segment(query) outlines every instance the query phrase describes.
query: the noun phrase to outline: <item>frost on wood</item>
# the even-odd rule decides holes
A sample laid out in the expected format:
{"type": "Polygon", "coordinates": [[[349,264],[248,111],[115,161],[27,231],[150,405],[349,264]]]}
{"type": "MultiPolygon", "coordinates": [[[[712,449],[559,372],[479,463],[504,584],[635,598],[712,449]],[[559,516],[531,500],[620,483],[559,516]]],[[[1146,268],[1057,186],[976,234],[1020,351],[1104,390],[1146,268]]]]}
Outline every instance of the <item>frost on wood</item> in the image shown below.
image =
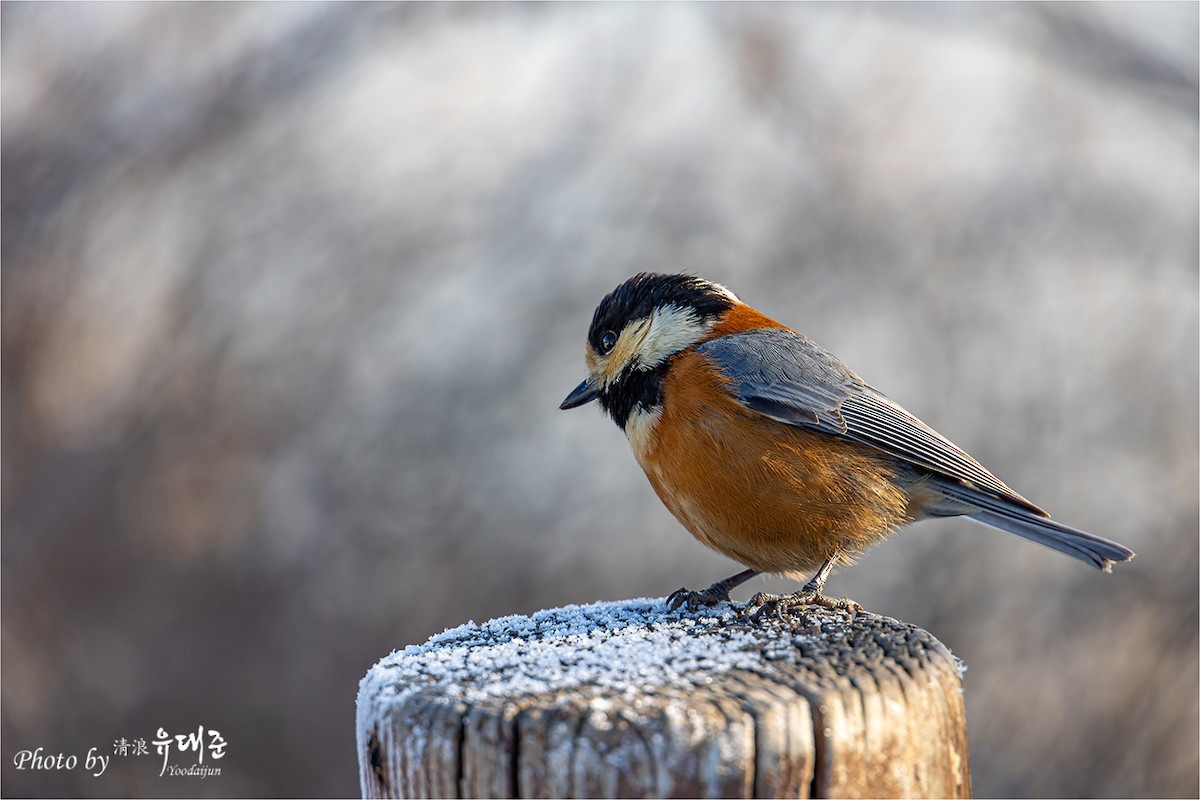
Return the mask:
{"type": "Polygon", "coordinates": [[[750,625],[730,603],[697,612],[668,612],[660,598],[567,607],[461,626],[384,658],[363,678],[358,696],[357,739],[363,796],[474,797],[653,796],[734,797],[880,796],[969,796],[966,736],[958,668],[949,651],[926,631],[888,618],[862,612],[855,617],[822,609],[750,625]]]}

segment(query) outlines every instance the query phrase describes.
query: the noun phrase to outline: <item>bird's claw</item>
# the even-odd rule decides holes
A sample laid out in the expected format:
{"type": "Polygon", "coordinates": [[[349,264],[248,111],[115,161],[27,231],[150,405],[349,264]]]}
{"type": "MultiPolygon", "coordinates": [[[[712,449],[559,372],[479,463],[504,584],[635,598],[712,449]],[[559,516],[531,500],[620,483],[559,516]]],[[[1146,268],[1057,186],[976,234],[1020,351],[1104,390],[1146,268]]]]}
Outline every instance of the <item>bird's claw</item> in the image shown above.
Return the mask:
{"type": "Polygon", "coordinates": [[[852,599],[829,597],[813,591],[801,591],[784,595],[771,595],[759,592],[746,604],[745,613],[750,622],[757,623],[769,615],[781,619],[789,617],[794,609],[816,606],[848,613],[852,620],[858,612],[863,611],[863,607],[852,599]]]}
{"type": "Polygon", "coordinates": [[[716,605],[730,600],[729,589],[716,584],[701,590],[692,590],[682,587],[670,594],[666,600],[667,607],[672,611],[685,606],[691,611],[702,607],[716,605]]]}

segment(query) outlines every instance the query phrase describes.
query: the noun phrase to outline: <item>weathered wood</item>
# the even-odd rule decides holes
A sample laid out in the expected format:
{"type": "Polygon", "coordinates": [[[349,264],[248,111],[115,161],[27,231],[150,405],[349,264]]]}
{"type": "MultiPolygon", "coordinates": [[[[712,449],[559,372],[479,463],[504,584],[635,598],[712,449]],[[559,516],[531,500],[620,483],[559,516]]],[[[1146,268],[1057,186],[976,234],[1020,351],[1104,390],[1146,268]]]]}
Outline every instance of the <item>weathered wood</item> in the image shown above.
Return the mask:
{"type": "Polygon", "coordinates": [[[667,612],[661,600],[635,600],[558,609],[462,626],[381,660],[363,679],[358,698],[357,734],[362,794],[366,797],[969,797],[970,787],[965,719],[958,666],[950,652],[927,632],[896,620],[864,612],[856,616],[820,609],[750,625],[730,603],[700,612],[667,612]]]}

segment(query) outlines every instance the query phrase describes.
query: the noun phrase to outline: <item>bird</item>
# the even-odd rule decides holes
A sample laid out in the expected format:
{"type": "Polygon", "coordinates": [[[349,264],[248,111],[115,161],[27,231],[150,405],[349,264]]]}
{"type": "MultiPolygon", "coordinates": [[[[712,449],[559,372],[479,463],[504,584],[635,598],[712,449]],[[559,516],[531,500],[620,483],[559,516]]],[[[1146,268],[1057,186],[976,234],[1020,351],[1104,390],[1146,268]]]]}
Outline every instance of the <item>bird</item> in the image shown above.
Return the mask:
{"type": "Polygon", "coordinates": [[[823,594],[831,571],[900,528],[922,519],[961,516],[1054,549],[1105,571],[1135,555],[1124,545],[1052,520],[1045,510],[1019,495],[959,447],[856,375],[837,357],[797,331],[750,307],[724,286],[693,275],[643,272],[623,282],[601,300],[591,319],[585,346],[586,377],[559,405],[564,411],[595,402],[625,433],[634,456],[662,503],[698,541],[746,568],[701,590],[679,589],[667,598],[668,607],[694,609],[730,600],[730,591],[761,573],[780,574],[797,580],[810,576],[799,592],[777,596],[758,593],[749,603],[781,613],[809,604],[859,612],[857,602],[823,594]]]}

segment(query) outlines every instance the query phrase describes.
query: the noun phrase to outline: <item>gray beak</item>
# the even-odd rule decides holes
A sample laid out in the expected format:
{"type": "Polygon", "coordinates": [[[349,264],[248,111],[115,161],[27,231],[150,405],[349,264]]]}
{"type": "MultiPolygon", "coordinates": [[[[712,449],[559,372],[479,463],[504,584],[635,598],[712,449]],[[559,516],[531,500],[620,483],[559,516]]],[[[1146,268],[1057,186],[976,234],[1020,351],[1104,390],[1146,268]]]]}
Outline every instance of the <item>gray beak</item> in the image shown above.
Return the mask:
{"type": "Polygon", "coordinates": [[[578,407],[586,404],[598,398],[599,394],[599,390],[588,380],[584,380],[564,399],[560,405],[560,410],[566,410],[578,407]]]}

